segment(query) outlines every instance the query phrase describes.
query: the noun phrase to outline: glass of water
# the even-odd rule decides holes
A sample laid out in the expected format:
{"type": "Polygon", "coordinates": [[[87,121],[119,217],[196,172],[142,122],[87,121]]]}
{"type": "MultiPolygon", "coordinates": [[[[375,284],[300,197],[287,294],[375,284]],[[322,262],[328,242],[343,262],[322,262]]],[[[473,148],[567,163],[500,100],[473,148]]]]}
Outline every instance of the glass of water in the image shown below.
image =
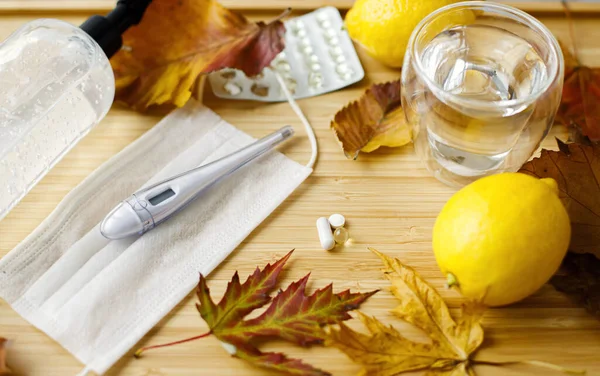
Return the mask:
{"type": "Polygon", "coordinates": [[[560,46],[549,30],[538,20],[515,8],[486,1],[467,1],[444,7],[426,17],[414,30],[406,53],[402,75],[402,104],[412,131],[415,151],[435,177],[447,184],[460,187],[484,176],[501,172],[516,171],[532,156],[551,127],[560,102],[564,75],[564,62],[560,46]]]}

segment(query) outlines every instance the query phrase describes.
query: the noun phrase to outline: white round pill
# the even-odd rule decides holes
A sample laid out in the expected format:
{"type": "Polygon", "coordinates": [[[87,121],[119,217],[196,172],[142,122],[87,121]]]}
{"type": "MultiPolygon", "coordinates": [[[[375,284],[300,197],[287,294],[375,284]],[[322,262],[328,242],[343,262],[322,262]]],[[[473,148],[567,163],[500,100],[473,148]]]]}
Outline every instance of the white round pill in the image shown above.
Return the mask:
{"type": "Polygon", "coordinates": [[[233,82],[228,82],[224,85],[223,89],[230,95],[234,96],[238,95],[242,92],[242,88],[237,84],[233,82]]]}
{"type": "Polygon", "coordinates": [[[317,13],[316,18],[320,21],[322,21],[329,20],[329,16],[326,11],[321,11],[317,13]]]}
{"type": "Polygon", "coordinates": [[[312,45],[311,44],[311,42],[309,38],[306,37],[301,39],[299,45],[300,43],[300,46],[304,47],[312,45]]]}
{"type": "Polygon", "coordinates": [[[312,72],[309,74],[309,78],[308,80],[310,87],[315,88],[319,88],[323,86],[323,77],[321,73],[317,72],[312,72]]]}
{"type": "Polygon", "coordinates": [[[325,29],[328,29],[332,27],[332,25],[330,21],[326,19],[320,22],[321,27],[325,29]]]}
{"type": "Polygon", "coordinates": [[[336,229],[344,226],[345,224],[345,218],[343,215],[339,214],[332,214],[328,219],[328,221],[330,225],[333,229],[336,229]]]}
{"type": "Polygon", "coordinates": [[[329,251],[335,247],[335,241],[333,237],[333,233],[330,226],[328,219],[325,217],[321,217],[316,221],[316,225],[318,232],[319,238],[322,249],[329,251]]]}
{"type": "Polygon", "coordinates": [[[302,38],[306,37],[307,33],[305,29],[303,27],[302,29],[298,29],[296,32],[296,36],[300,38],[302,38]]]}
{"type": "Polygon", "coordinates": [[[334,59],[344,54],[344,52],[342,48],[338,46],[337,46],[330,49],[330,53],[331,55],[334,59]]]}
{"type": "Polygon", "coordinates": [[[327,41],[329,45],[333,46],[338,45],[340,41],[339,40],[337,37],[333,37],[331,38],[327,41]]]}
{"type": "Polygon", "coordinates": [[[305,46],[300,49],[302,53],[308,56],[312,55],[314,51],[315,50],[311,47],[313,46],[307,45],[309,46],[305,46]]]}

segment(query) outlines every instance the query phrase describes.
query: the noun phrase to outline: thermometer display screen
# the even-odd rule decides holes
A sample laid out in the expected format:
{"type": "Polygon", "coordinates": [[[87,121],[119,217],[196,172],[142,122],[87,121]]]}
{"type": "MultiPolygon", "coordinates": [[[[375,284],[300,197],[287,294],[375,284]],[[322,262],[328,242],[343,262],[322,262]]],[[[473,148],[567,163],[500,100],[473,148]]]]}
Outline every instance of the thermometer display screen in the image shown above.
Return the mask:
{"type": "Polygon", "coordinates": [[[169,188],[168,190],[164,191],[153,197],[148,200],[153,206],[155,206],[163,202],[169,198],[175,195],[175,192],[171,189],[169,188]]]}

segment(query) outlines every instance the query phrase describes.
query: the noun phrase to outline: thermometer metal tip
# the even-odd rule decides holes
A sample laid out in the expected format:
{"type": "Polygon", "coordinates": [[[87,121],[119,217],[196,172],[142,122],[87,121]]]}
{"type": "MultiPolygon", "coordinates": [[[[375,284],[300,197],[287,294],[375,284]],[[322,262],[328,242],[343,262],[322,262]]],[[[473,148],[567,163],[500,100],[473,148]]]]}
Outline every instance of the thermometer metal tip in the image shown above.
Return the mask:
{"type": "Polygon", "coordinates": [[[204,193],[209,187],[272,149],[279,144],[293,136],[295,130],[290,126],[285,126],[279,130],[227,156],[215,161],[188,171],[136,192],[119,204],[105,217],[100,226],[100,232],[104,237],[114,240],[145,233],[175,215],[186,206],[204,193]]]}

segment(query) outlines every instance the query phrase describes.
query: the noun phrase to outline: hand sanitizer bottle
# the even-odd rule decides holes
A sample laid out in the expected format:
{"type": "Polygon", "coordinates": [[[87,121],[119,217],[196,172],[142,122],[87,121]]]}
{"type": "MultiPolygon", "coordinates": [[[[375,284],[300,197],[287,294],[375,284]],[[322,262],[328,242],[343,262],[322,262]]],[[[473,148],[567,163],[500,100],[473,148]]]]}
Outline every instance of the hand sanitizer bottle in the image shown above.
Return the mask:
{"type": "Polygon", "coordinates": [[[115,87],[114,76],[108,59],[122,47],[121,34],[130,26],[138,23],[151,0],[120,0],[114,10],[107,16],[93,16],[79,27],[54,19],[40,19],[24,25],[0,45],[0,221],[57,162],[106,115],[114,99],[115,87]]]}

